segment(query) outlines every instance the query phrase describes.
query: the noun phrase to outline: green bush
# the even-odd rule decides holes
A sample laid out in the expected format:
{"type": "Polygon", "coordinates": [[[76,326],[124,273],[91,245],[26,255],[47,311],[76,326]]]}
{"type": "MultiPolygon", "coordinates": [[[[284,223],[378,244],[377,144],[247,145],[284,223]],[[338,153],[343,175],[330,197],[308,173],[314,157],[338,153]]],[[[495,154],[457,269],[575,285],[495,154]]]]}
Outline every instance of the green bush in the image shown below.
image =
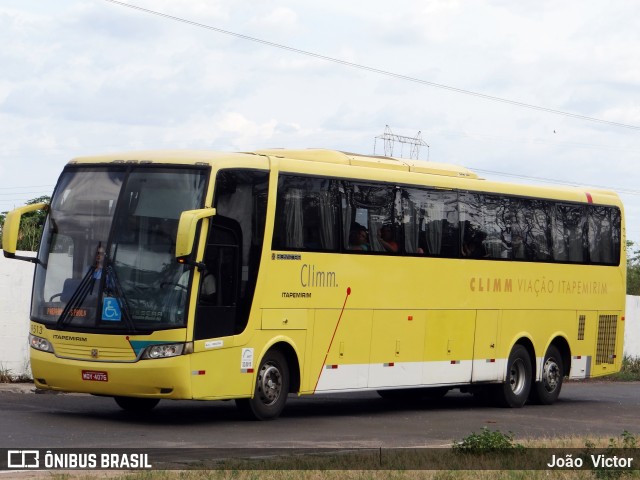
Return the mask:
{"type": "Polygon", "coordinates": [[[481,433],[477,434],[474,432],[465,438],[460,442],[454,442],[453,447],[453,451],[464,452],[477,452],[479,453],[492,452],[515,448],[520,449],[525,448],[521,445],[513,442],[513,432],[503,433],[498,430],[494,431],[489,430],[487,427],[483,427],[481,433]]]}

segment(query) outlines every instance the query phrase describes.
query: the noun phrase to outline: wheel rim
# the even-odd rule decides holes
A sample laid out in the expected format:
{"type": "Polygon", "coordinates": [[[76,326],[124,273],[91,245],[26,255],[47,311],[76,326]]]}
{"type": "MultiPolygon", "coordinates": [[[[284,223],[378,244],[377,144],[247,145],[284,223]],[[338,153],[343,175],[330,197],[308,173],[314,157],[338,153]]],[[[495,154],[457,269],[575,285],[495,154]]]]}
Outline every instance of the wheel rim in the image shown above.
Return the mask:
{"type": "Polygon", "coordinates": [[[551,358],[547,358],[544,364],[543,369],[542,379],[544,387],[547,392],[553,392],[558,386],[561,378],[560,373],[560,369],[558,364],[554,358],[550,357],[551,358]]]}
{"type": "Polygon", "coordinates": [[[511,366],[509,373],[509,382],[512,392],[516,395],[520,395],[523,391],[525,387],[526,383],[526,368],[523,359],[516,359],[511,366]]]}
{"type": "Polygon", "coordinates": [[[266,405],[273,405],[278,399],[282,391],[282,375],[278,367],[272,363],[265,363],[261,369],[258,380],[258,391],[261,402],[266,405]]]}

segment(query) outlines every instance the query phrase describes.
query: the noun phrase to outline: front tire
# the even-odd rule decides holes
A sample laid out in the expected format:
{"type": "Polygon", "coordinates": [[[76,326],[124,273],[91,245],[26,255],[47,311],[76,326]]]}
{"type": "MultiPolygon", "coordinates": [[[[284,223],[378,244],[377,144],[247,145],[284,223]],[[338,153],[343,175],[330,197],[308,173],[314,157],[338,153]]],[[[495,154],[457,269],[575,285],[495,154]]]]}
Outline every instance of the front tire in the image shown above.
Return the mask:
{"type": "Polygon", "coordinates": [[[278,350],[273,350],[266,353],[261,362],[256,378],[253,398],[249,399],[237,399],[236,404],[242,413],[250,418],[260,420],[271,420],[277,418],[281,413],[284,408],[289,390],[290,380],[289,368],[285,358],[278,350]]]}
{"type": "Polygon", "coordinates": [[[543,361],[542,370],[542,377],[541,381],[534,384],[531,390],[531,400],[536,403],[544,405],[551,405],[556,401],[560,393],[562,386],[564,374],[564,368],[561,355],[556,347],[552,345],[548,348],[543,361]]]}
{"type": "Polygon", "coordinates": [[[128,412],[135,413],[143,413],[151,411],[159,402],[159,399],[151,398],[141,398],[131,397],[117,396],[113,398],[117,404],[124,410],[128,412]]]}
{"type": "Polygon", "coordinates": [[[512,408],[521,408],[526,402],[530,392],[532,383],[532,366],[531,359],[528,352],[524,346],[517,344],[513,348],[510,354],[507,365],[507,375],[504,383],[496,387],[495,394],[495,399],[500,406],[512,408]]]}

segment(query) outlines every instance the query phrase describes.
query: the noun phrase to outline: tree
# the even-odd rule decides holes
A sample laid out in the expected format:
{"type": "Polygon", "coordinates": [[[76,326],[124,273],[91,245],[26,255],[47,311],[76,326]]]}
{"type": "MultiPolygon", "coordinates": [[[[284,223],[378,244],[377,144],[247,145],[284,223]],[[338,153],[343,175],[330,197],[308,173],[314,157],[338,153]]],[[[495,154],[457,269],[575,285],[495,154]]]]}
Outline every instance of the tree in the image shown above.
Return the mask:
{"type": "Polygon", "coordinates": [[[640,247],[636,245],[633,241],[627,241],[627,247],[626,251],[627,255],[627,295],[640,295],[640,247]]]}
{"type": "MultiPolygon", "coordinates": [[[[39,245],[43,227],[46,218],[47,212],[43,210],[31,212],[24,215],[21,220],[17,249],[28,251],[37,251],[39,245]]],[[[51,197],[45,195],[27,201],[25,205],[31,205],[39,203],[50,203],[51,197]]],[[[2,240],[2,230],[7,212],[2,212],[0,215],[0,244],[2,240]]]]}

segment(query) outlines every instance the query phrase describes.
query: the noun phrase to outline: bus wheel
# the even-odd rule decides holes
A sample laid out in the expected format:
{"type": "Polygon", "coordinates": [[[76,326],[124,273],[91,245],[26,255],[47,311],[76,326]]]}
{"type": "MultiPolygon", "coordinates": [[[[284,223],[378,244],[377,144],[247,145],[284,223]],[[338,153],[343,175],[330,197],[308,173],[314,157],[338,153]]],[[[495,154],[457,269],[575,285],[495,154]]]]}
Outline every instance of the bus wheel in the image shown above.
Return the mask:
{"type": "Polygon", "coordinates": [[[537,403],[545,405],[553,404],[559,396],[563,381],[564,373],[562,358],[558,350],[555,346],[551,345],[548,349],[545,355],[542,368],[542,380],[534,384],[531,390],[531,400],[537,403]]]}
{"type": "Polygon", "coordinates": [[[139,398],[131,397],[117,396],[113,398],[117,404],[124,410],[128,412],[136,413],[140,413],[147,412],[151,410],[159,403],[160,399],[150,398],[139,398]]]}
{"type": "Polygon", "coordinates": [[[532,369],[531,360],[525,347],[521,345],[515,345],[510,354],[507,365],[507,373],[505,382],[503,384],[496,386],[495,397],[498,404],[505,407],[516,408],[520,408],[525,404],[530,392],[532,381],[532,369]]]}
{"type": "Polygon", "coordinates": [[[253,398],[249,399],[237,399],[236,403],[241,412],[251,418],[259,420],[268,420],[277,418],[281,413],[284,408],[289,390],[290,378],[288,365],[283,355],[278,350],[271,350],[265,354],[262,360],[257,374],[253,398]]]}

